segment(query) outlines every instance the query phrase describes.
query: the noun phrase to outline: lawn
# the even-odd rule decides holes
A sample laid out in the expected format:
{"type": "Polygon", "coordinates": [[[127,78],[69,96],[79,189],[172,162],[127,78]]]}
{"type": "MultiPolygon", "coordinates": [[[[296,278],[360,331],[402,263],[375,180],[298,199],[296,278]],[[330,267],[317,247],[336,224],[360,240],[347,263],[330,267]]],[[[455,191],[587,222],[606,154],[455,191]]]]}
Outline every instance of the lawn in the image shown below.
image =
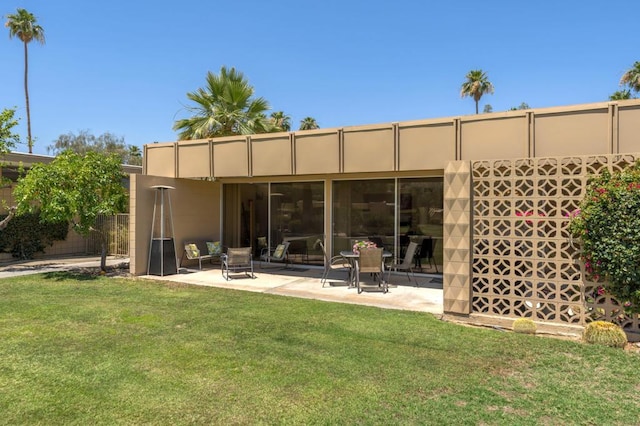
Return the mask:
{"type": "Polygon", "coordinates": [[[441,321],[428,314],[391,310],[229,290],[176,285],[135,279],[79,276],[58,273],[0,280],[0,424],[456,424],[594,424],[621,425],[638,424],[640,417],[640,355],[619,350],[552,338],[466,327],[441,321]]]}

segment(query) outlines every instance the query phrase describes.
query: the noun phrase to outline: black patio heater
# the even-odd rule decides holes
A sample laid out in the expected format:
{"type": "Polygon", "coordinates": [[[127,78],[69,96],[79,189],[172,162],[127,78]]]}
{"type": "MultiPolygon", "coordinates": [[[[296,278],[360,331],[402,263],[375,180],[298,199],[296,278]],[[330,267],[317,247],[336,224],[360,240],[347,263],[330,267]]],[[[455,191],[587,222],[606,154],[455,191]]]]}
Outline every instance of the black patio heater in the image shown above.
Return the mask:
{"type": "Polygon", "coordinates": [[[177,262],[174,235],[174,231],[170,195],[169,191],[176,188],[164,185],[155,185],[150,188],[155,190],[155,194],[149,254],[147,275],[157,275],[161,276],[168,275],[177,274],[177,262]],[[168,216],[166,214],[168,206],[168,216]]]}

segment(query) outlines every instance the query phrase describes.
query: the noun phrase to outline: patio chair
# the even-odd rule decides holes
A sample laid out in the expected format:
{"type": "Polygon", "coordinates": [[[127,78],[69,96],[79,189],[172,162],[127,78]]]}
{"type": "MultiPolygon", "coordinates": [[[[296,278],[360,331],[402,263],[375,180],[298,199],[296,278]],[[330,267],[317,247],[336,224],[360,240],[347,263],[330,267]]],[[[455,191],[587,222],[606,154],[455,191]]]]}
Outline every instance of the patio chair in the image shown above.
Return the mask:
{"type": "Polygon", "coordinates": [[[180,260],[180,266],[181,268],[185,257],[189,260],[198,260],[199,265],[199,269],[202,270],[202,260],[209,260],[212,262],[214,256],[210,254],[204,254],[197,242],[188,242],[184,244],[184,250],[182,256],[180,260]]]}
{"type": "Polygon", "coordinates": [[[328,276],[331,271],[347,271],[348,275],[346,283],[349,285],[351,284],[352,280],[353,265],[346,259],[342,255],[334,256],[330,258],[326,252],[323,242],[319,239],[315,242],[315,246],[319,245],[322,250],[324,258],[324,270],[321,281],[323,287],[327,280],[328,276]]]}
{"type": "Polygon", "coordinates": [[[394,271],[405,271],[407,275],[407,278],[411,281],[409,274],[410,271],[413,278],[417,286],[417,281],[415,277],[413,269],[414,261],[414,257],[416,253],[419,245],[415,242],[410,242],[406,250],[402,263],[395,263],[390,266],[389,272],[394,271]]]}
{"type": "Polygon", "coordinates": [[[283,263],[285,268],[290,264],[288,251],[290,243],[291,242],[285,241],[278,245],[272,253],[268,248],[264,248],[260,256],[260,267],[263,268],[263,262],[268,263],[283,263]]]}
{"type": "Polygon", "coordinates": [[[415,262],[416,266],[422,270],[422,259],[426,258],[430,268],[432,263],[435,270],[439,274],[436,262],[435,263],[434,253],[436,242],[432,237],[425,237],[422,242],[420,249],[416,255],[416,260],[415,262]]]}
{"type": "Polygon", "coordinates": [[[362,248],[360,251],[356,268],[356,284],[359,294],[363,291],[363,287],[361,283],[360,276],[361,273],[369,273],[373,275],[373,280],[378,282],[378,286],[385,294],[388,290],[388,284],[384,279],[383,248],[362,248]]]}
{"type": "Polygon", "coordinates": [[[227,281],[231,279],[229,275],[230,272],[237,273],[238,271],[242,271],[251,278],[255,278],[253,268],[252,247],[243,247],[241,248],[228,248],[225,254],[221,255],[222,271],[223,276],[227,281]]]}

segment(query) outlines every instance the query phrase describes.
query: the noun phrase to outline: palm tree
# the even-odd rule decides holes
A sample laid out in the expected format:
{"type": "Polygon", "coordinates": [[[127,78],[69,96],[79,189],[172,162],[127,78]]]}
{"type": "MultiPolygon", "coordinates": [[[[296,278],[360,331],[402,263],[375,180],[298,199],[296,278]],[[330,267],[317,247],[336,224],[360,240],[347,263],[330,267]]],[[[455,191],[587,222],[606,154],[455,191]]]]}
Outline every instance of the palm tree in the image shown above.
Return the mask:
{"type": "Polygon", "coordinates": [[[232,135],[264,133],[269,132],[273,127],[264,113],[270,108],[269,103],[263,98],[253,98],[254,89],[242,73],[232,68],[228,69],[223,65],[218,76],[211,72],[207,73],[206,86],[194,92],[187,93],[187,97],[197,105],[186,108],[194,114],[190,118],[178,120],[174,123],[173,129],[180,132],[179,139],[197,139],[232,135]]]}
{"type": "Polygon", "coordinates": [[[489,82],[486,74],[481,70],[471,70],[466,76],[466,80],[461,87],[461,97],[471,96],[475,102],[475,109],[477,115],[478,113],[478,105],[479,101],[484,94],[490,94],[494,93],[494,88],[491,82],[489,82]]]}
{"type": "Polygon", "coordinates": [[[617,91],[613,93],[613,94],[609,96],[609,100],[613,101],[620,100],[626,100],[631,99],[631,94],[630,90],[626,89],[625,90],[617,91]]]}
{"type": "Polygon", "coordinates": [[[138,166],[142,165],[142,152],[138,146],[134,145],[129,145],[128,148],[128,164],[133,165],[138,165],[138,166]]]}
{"type": "Polygon", "coordinates": [[[33,14],[24,9],[18,8],[16,14],[11,14],[7,15],[7,21],[5,26],[9,28],[9,34],[10,38],[16,36],[24,43],[24,83],[26,103],[27,125],[27,141],[29,153],[32,153],[33,143],[31,131],[30,108],[28,89],[28,44],[34,40],[42,44],[45,43],[44,31],[42,27],[36,23],[36,19],[33,14]]]}
{"type": "Polygon", "coordinates": [[[311,117],[305,117],[305,118],[301,120],[299,130],[309,130],[318,129],[320,128],[315,118],[311,117]]]}
{"type": "Polygon", "coordinates": [[[636,61],[631,69],[627,70],[622,76],[620,81],[620,85],[626,85],[632,90],[636,92],[640,92],[640,61],[636,61]]]}
{"type": "Polygon", "coordinates": [[[276,111],[271,114],[271,121],[277,131],[291,131],[291,117],[287,115],[282,111],[276,111]]]}

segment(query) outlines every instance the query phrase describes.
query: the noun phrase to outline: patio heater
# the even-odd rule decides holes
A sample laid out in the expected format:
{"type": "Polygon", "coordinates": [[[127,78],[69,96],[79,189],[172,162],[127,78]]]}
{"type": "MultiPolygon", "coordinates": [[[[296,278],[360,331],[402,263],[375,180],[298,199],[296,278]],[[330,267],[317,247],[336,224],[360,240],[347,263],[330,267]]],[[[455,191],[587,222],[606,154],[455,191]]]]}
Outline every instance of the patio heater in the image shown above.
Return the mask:
{"type": "Polygon", "coordinates": [[[149,254],[147,275],[171,275],[177,273],[177,262],[174,235],[174,231],[170,195],[169,190],[174,190],[174,187],[163,185],[156,185],[151,187],[155,192],[149,254]],[[168,216],[166,209],[168,206],[168,216]]]}

